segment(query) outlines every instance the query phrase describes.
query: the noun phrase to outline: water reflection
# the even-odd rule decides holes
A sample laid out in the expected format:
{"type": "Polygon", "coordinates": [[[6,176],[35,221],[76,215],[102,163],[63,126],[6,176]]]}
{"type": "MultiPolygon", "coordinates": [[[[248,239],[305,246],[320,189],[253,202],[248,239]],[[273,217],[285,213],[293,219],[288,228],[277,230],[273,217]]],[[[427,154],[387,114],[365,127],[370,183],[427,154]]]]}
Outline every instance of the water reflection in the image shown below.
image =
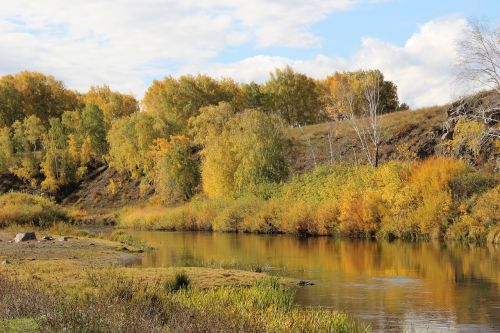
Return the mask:
{"type": "Polygon", "coordinates": [[[297,302],[307,306],[324,306],[342,310],[371,323],[375,331],[399,330],[403,327],[429,331],[476,331],[487,332],[500,331],[500,249],[492,246],[470,246],[458,244],[354,241],[329,238],[297,238],[293,237],[210,233],[198,233],[180,232],[130,232],[152,244],[157,250],[146,255],[143,260],[144,266],[160,266],[183,265],[199,262],[215,262],[269,265],[276,272],[283,272],[292,277],[312,280],[316,283],[313,287],[301,288],[297,291],[297,302]]]}

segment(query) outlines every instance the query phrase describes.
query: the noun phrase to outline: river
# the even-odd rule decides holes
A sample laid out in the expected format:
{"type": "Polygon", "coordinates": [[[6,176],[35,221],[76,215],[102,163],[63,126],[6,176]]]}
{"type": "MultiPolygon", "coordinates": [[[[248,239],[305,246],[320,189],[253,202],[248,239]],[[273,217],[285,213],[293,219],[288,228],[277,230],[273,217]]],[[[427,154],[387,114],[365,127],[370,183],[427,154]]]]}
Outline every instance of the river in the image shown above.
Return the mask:
{"type": "Polygon", "coordinates": [[[415,332],[500,332],[500,248],[493,246],[472,246],[456,243],[446,244],[435,242],[382,242],[355,240],[341,240],[327,237],[303,238],[284,236],[192,232],[155,232],[127,231],[135,236],[148,242],[157,250],[145,254],[142,265],[148,267],[195,265],[204,262],[266,266],[272,273],[313,281],[314,285],[297,289],[296,302],[303,306],[321,306],[343,311],[370,324],[374,332],[400,331],[404,329],[415,332]]]}

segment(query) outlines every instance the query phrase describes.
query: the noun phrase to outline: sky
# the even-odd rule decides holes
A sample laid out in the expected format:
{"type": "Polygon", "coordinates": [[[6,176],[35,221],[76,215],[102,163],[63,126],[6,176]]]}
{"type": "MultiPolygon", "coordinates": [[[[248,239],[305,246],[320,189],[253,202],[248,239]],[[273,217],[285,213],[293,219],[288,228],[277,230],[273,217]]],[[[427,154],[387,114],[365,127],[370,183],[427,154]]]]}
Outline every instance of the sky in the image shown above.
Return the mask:
{"type": "Polygon", "coordinates": [[[176,77],[185,74],[208,74],[217,78],[230,77],[240,82],[265,82],[275,68],[289,65],[295,70],[319,79],[337,71],[363,69],[380,69],[386,77],[398,86],[400,100],[415,108],[446,103],[464,93],[456,83],[457,40],[461,38],[468,21],[472,19],[487,22],[493,28],[500,27],[500,1],[496,0],[140,0],[0,0],[0,75],[13,74],[23,70],[38,71],[53,75],[64,82],[67,87],[84,92],[92,85],[108,84],[113,90],[131,94],[140,100],[152,81],[170,75],[176,77]]]}

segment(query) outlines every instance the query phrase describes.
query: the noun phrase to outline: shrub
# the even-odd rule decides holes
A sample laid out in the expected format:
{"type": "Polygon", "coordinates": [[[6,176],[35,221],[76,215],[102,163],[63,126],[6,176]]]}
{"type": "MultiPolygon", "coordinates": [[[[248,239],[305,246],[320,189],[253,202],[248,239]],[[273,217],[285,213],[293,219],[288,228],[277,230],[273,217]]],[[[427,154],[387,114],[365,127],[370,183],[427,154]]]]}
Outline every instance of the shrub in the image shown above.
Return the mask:
{"type": "Polygon", "coordinates": [[[15,224],[20,225],[31,225],[39,227],[49,227],[59,221],[67,221],[68,217],[66,212],[63,208],[47,198],[29,194],[12,192],[0,196],[0,227],[4,227],[15,224]]]}
{"type": "Polygon", "coordinates": [[[281,218],[282,222],[281,229],[287,233],[296,234],[301,236],[325,234],[324,230],[322,230],[315,219],[314,210],[315,212],[315,207],[308,203],[302,201],[298,201],[291,204],[288,209],[284,210],[281,218]]]}
{"type": "Polygon", "coordinates": [[[160,208],[151,209],[155,214],[142,210],[133,211],[121,220],[123,226],[131,225],[148,228],[179,230],[198,230],[237,231],[263,233],[288,233],[302,235],[344,235],[360,237],[401,238],[411,240],[444,237],[469,241],[484,241],[488,233],[498,224],[500,208],[498,204],[500,195],[496,176],[474,170],[462,161],[440,157],[415,162],[391,161],[377,168],[340,165],[318,168],[311,172],[296,176],[287,183],[275,184],[276,188],[268,192],[269,197],[248,195],[237,198],[206,199],[201,196],[184,205],[170,209],[160,208]],[[154,223],[148,221],[155,215],[154,223]]]}
{"type": "Polygon", "coordinates": [[[276,199],[270,199],[270,200],[261,202],[259,206],[258,210],[244,220],[242,228],[244,232],[267,233],[271,234],[283,232],[281,229],[281,225],[282,221],[281,218],[285,205],[282,200],[276,199]]]}
{"type": "Polygon", "coordinates": [[[466,172],[462,173],[451,179],[450,184],[454,200],[463,200],[470,197],[474,194],[480,194],[486,191],[491,188],[495,185],[496,181],[494,177],[490,175],[476,171],[466,172]]]}
{"type": "Polygon", "coordinates": [[[259,207],[261,200],[251,196],[237,199],[230,204],[219,213],[214,219],[212,223],[213,227],[213,230],[220,231],[235,232],[242,231],[242,226],[245,219],[247,219],[257,211],[259,207]]]}
{"type": "Polygon", "coordinates": [[[183,271],[180,272],[177,272],[173,278],[166,281],[164,285],[165,290],[169,291],[170,292],[175,292],[181,290],[187,290],[190,284],[190,280],[187,274],[183,271]]]}

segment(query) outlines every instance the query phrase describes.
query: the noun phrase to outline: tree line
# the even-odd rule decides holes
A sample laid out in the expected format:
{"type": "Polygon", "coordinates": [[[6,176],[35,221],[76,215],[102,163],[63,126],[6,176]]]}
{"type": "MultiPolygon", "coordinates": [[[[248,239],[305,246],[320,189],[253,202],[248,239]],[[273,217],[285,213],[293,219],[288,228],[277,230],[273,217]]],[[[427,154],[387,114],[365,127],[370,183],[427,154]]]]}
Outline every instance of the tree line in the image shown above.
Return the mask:
{"type": "Polygon", "coordinates": [[[287,177],[286,148],[288,143],[286,128],[290,126],[300,126],[349,117],[361,117],[370,104],[365,95],[368,84],[377,91],[376,112],[380,114],[407,108],[407,104],[399,104],[396,85],[385,79],[379,70],[334,73],[322,80],[316,80],[287,68],[274,70],[267,82],[260,84],[254,82],[241,84],[229,79],[215,79],[206,75],[186,75],[176,78],[170,76],[153,82],[140,103],[132,96],[113,91],[107,86],[93,86],[85,94],[67,89],[62,82],[49,75],[26,71],[0,77],[0,173],[10,173],[48,192],[55,193],[63,187],[79,182],[91,169],[105,163],[134,178],[141,178],[143,189],[152,187],[165,202],[185,200],[201,190],[211,196],[235,196],[246,191],[258,191],[260,184],[281,181],[287,177]]]}

